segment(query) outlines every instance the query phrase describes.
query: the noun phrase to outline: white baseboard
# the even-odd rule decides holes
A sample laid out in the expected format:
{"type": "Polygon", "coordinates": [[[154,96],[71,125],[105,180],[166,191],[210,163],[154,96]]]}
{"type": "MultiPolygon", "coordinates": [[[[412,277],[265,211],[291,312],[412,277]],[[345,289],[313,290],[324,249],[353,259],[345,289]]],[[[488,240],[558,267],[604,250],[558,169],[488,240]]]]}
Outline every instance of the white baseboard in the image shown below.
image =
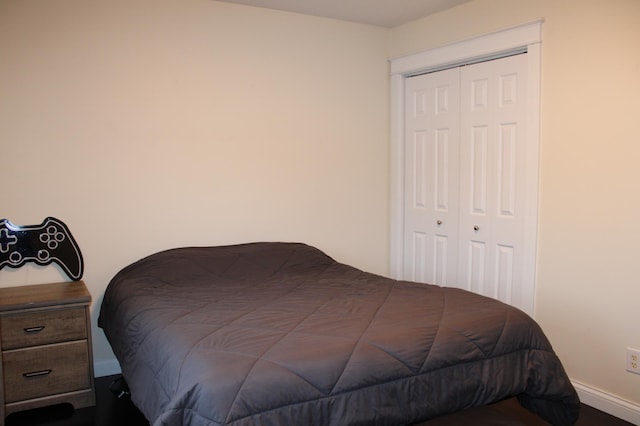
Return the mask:
{"type": "Polygon", "coordinates": [[[114,359],[99,361],[94,362],[94,377],[100,377],[112,375],[121,374],[121,368],[117,360],[114,357],[114,359]]]}
{"type": "Polygon", "coordinates": [[[640,405],[630,401],[625,400],[619,397],[573,380],[572,382],[577,392],[581,402],[592,407],[636,425],[640,425],[640,405]]]}

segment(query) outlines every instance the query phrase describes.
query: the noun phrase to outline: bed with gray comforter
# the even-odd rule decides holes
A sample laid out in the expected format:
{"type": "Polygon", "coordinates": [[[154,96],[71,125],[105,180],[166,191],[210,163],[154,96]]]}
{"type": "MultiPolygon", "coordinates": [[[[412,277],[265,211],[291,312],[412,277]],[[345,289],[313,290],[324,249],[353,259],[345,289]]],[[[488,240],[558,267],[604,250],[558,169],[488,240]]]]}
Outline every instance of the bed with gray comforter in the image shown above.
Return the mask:
{"type": "Polygon", "coordinates": [[[441,415],[517,396],[521,404],[556,426],[574,424],[579,412],[579,400],[559,360],[539,326],[523,312],[495,300],[458,289],[393,280],[365,272],[337,262],[316,248],[296,243],[257,243],[231,246],[174,249],[154,254],[121,270],[107,288],[98,318],[121,366],[133,400],[152,425],[398,425],[410,424],[441,415]]]}

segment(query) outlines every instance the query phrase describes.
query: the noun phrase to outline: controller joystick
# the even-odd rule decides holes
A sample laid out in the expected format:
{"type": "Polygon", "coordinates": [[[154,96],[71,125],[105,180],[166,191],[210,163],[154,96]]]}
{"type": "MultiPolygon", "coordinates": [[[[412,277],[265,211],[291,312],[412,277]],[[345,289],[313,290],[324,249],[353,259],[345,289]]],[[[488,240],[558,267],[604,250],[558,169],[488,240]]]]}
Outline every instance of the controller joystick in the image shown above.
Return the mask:
{"type": "Polygon", "coordinates": [[[0,219],[0,269],[5,267],[18,268],[29,262],[34,262],[42,266],[54,263],[61,267],[70,278],[76,281],[81,279],[84,267],[82,255],[78,246],[66,225],[61,221],[52,217],[47,217],[41,225],[16,226],[6,219],[0,219]]]}

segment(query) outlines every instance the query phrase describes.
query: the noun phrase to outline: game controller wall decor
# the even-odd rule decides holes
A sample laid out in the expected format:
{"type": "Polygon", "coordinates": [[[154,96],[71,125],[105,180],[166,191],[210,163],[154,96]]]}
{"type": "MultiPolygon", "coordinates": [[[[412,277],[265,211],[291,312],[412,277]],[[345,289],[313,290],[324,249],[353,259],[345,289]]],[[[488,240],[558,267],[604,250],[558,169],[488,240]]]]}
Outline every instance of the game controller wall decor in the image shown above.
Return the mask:
{"type": "Polygon", "coordinates": [[[79,248],[68,228],[62,221],[52,217],[47,217],[42,224],[22,226],[15,225],[6,219],[0,219],[0,269],[5,267],[18,268],[29,262],[33,262],[43,266],[54,263],[61,267],[71,280],[77,281],[81,279],[84,267],[82,255],[79,248]]]}

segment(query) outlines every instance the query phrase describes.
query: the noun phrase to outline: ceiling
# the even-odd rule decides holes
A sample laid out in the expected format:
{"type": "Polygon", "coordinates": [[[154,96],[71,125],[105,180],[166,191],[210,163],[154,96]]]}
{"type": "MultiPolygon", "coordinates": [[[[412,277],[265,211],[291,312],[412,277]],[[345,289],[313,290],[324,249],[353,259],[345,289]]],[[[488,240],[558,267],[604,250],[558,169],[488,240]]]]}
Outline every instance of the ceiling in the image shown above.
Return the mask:
{"type": "Polygon", "coordinates": [[[391,28],[440,11],[465,3],[471,0],[219,0],[226,2],[286,11],[349,21],[391,28]]]}

